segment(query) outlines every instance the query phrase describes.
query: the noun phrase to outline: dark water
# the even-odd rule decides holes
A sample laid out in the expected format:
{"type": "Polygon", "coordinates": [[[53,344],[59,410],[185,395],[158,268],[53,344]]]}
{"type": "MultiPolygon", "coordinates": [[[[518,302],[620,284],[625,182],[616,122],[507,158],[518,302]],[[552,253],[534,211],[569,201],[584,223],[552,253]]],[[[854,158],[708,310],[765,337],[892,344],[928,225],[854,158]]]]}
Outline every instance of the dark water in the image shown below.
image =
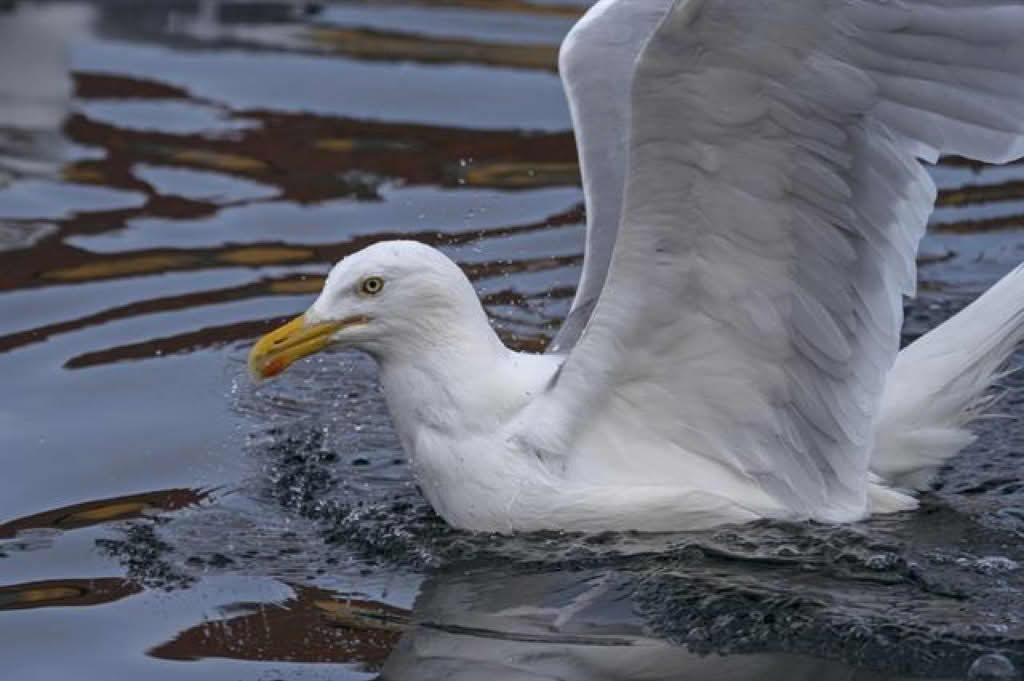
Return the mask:
{"type": "MultiPolygon", "coordinates": [[[[965,678],[977,657],[999,653],[975,666],[972,679],[999,678],[1001,660],[1024,670],[1024,427],[1020,427],[1024,377],[1008,376],[1003,418],[983,423],[984,439],[959,458],[917,513],[841,528],[764,524],[692,535],[536,535],[507,538],[454,533],[434,516],[413,487],[367,359],[336,353],[297,366],[282,380],[255,390],[244,377],[244,352],[256,336],[307,306],[331,263],[376,239],[403,235],[441,246],[465,266],[507,342],[539,350],[569,305],[581,258],[583,227],[574,146],[554,65],[557,44],[585,1],[453,0],[418,4],[192,3],[0,3],[0,625],[0,675],[5,679],[800,679],[965,678]]],[[[1024,165],[985,169],[950,160],[934,170],[943,195],[921,258],[922,297],[908,309],[908,339],[948,316],[1024,257],[1024,165]]]]}

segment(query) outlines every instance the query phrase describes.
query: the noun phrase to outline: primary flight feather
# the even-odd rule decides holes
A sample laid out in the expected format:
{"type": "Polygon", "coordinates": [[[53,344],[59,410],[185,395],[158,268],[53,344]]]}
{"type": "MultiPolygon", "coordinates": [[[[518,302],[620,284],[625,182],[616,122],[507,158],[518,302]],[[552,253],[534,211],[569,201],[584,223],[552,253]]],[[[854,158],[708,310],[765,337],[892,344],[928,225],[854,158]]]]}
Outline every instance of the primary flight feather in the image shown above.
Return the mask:
{"type": "Polygon", "coordinates": [[[958,0],[601,0],[580,21],[564,41],[560,62],[578,141],[588,216],[585,268],[570,315],[546,355],[512,353],[494,335],[472,287],[457,266],[433,248],[410,242],[382,242],[347,257],[333,269],[319,298],[305,315],[258,341],[249,357],[254,375],[274,375],[298,358],[334,343],[373,354],[396,428],[424,494],[453,525],[476,530],[582,529],[684,530],[767,517],[843,521],[914,507],[913,492],[927,485],[938,466],[972,439],[966,424],[983,410],[994,375],[1024,334],[1024,270],[1016,269],[965,310],[898,354],[903,296],[914,295],[916,254],[936,193],[922,164],[947,153],[1000,163],[1024,156],[1024,3],[958,0]]]}

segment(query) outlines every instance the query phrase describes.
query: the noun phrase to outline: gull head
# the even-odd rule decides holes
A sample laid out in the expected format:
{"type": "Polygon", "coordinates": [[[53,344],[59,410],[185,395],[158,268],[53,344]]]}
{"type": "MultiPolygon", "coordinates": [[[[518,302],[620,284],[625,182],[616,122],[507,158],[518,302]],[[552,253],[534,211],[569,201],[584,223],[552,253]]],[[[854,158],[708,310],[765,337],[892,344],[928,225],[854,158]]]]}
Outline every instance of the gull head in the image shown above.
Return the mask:
{"type": "Polygon", "coordinates": [[[349,347],[369,353],[379,361],[413,357],[440,348],[450,348],[476,333],[481,322],[490,331],[485,315],[471,284],[458,266],[438,250],[414,241],[385,241],[372,245],[345,258],[333,267],[318,298],[305,313],[262,337],[251,349],[248,361],[250,374],[256,381],[276,376],[297,360],[330,347],[349,347]]]}

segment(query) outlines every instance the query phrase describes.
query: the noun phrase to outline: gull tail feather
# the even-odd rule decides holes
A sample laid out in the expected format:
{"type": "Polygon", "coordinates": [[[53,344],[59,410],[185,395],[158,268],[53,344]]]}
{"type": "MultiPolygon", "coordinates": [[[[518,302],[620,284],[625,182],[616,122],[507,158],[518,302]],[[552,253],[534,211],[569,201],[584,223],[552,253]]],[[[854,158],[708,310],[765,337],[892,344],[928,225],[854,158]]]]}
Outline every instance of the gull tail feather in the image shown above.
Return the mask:
{"type": "Polygon", "coordinates": [[[890,487],[918,491],[926,489],[943,463],[976,439],[968,427],[972,421],[989,412],[1001,394],[991,386],[1005,374],[1005,361],[1024,337],[1024,264],[1009,273],[970,305],[902,350],[888,374],[875,428],[874,448],[870,465],[871,472],[890,487]]]}

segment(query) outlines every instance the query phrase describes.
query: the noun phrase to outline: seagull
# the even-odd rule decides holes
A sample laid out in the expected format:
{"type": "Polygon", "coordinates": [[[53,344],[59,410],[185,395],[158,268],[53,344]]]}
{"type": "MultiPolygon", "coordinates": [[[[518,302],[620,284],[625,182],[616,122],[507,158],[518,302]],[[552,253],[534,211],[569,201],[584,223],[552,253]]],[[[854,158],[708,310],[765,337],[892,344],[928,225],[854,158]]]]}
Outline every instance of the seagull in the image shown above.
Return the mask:
{"type": "Polygon", "coordinates": [[[495,334],[472,286],[459,267],[439,251],[414,241],[382,241],[346,257],[331,269],[322,291],[305,314],[258,340],[249,353],[250,374],[261,380],[278,374],[298,359],[331,346],[357,349],[375,358],[388,408],[418,485],[435,510],[451,525],[473,531],[686,531],[765,518],[841,523],[914,508],[941,465],[974,439],[968,425],[994,403],[993,382],[1024,333],[1024,268],[1014,269],[968,307],[900,351],[903,298],[916,292],[916,253],[937,196],[925,166],[947,153],[1000,164],[1024,157],[1024,4],[1005,0],[600,0],[576,24],[561,45],[559,64],[578,143],[588,219],[584,266],[570,314],[545,354],[512,352],[495,334]]]}

